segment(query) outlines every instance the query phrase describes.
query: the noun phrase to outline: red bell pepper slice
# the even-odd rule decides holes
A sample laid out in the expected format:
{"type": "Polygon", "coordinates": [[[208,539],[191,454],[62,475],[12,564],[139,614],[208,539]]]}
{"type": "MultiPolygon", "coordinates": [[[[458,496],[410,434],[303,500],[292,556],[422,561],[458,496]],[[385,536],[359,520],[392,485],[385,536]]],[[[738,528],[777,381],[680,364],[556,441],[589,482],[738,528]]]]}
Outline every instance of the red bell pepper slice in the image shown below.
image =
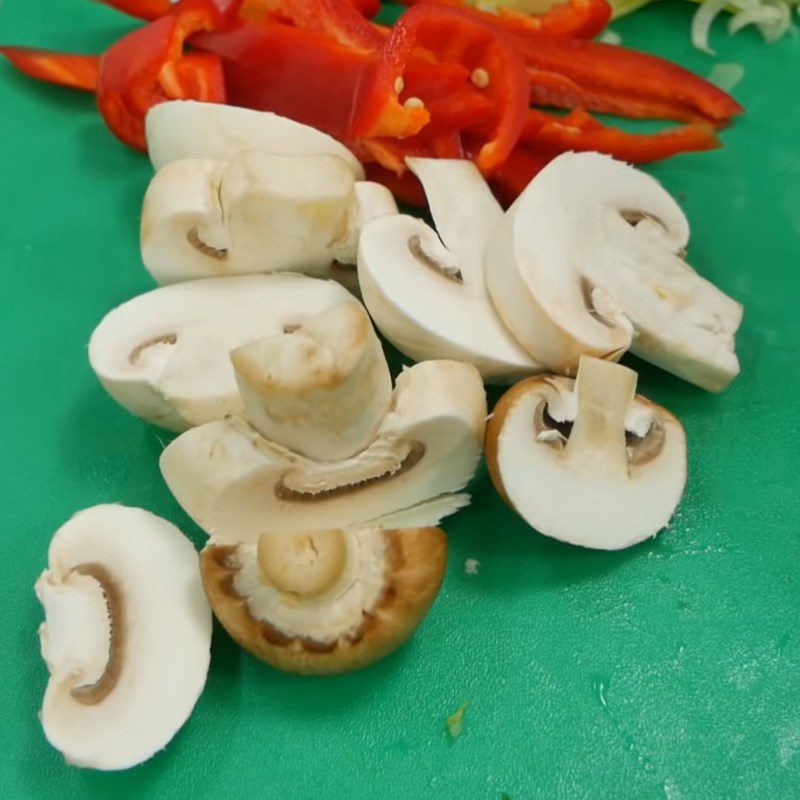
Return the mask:
{"type": "Polygon", "coordinates": [[[241,0],[182,0],[165,16],[125,36],[109,48],[101,59],[97,96],[99,109],[110,130],[124,142],[138,149],[146,149],[144,119],[147,112],[154,104],[170,99],[193,99],[212,102],[226,102],[225,86],[220,58],[206,53],[184,55],[183,46],[186,39],[195,32],[215,30],[226,26],[238,11],[241,0]]]}
{"type": "Polygon", "coordinates": [[[607,0],[571,0],[557,4],[541,15],[526,14],[502,7],[495,13],[485,12],[468,5],[461,0],[404,0],[404,5],[435,4],[465,9],[487,21],[491,21],[515,32],[530,30],[544,32],[558,36],[570,36],[582,38],[593,38],[604,30],[611,18],[612,10],[607,0]]]}
{"type": "Polygon", "coordinates": [[[717,149],[721,145],[714,128],[705,123],[682,126],[652,134],[631,133],[611,126],[606,126],[584,111],[576,110],[564,117],[559,117],[531,108],[520,140],[521,144],[541,151],[557,153],[569,151],[597,151],[634,163],[646,163],[664,159],[683,152],[717,149]]]}
{"type": "Polygon", "coordinates": [[[342,141],[347,139],[355,93],[366,72],[375,59],[374,55],[341,46],[319,33],[275,22],[258,23],[240,20],[225,31],[192,36],[192,45],[220,57],[222,61],[228,102],[234,105],[273,112],[320,129],[342,141]]]}
{"type": "MultiPolygon", "coordinates": [[[[690,121],[704,119],[716,123],[724,123],[743,111],[743,107],[729,95],[709,82],[679,66],[660,58],[634,50],[581,39],[557,37],[533,31],[527,31],[516,38],[524,52],[528,65],[535,70],[560,75],[579,88],[579,92],[565,96],[565,101],[573,105],[579,103],[590,109],[635,117],[649,116],[690,121]]],[[[536,99],[545,100],[541,93],[536,99]]]]}
{"type": "Polygon", "coordinates": [[[387,36],[387,32],[370,23],[349,0],[264,0],[269,4],[273,5],[280,14],[300,27],[326,34],[338,43],[350,47],[376,51],[381,48],[387,36]]]}
{"type": "Polygon", "coordinates": [[[95,0],[95,1],[107,6],[114,8],[130,16],[149,21],[155,20],[170,13],[173,7],[173,3],[168,0],[95,0]]]}
{"type": "MultiPolygon", "coordinates": [[[[316,32],[274,22],[257,23],[241,20],[224,31],[192,36],[191,45],[222,57],[228,102],[235,105],[273,112],[315,127],[348,144],[354,144],[349,138],[353,106],[358,89],[377,60],[377,55],[360,49],[347,48],[316,32]]],[[[469,87],[469,71],[458,64],[437,64],[414,58],[407,66],[405,79],[408,96],[422,96],[426,103],[435,104],[441,100],[443,119],[452,112],[452,102],[464,97],[465,107],[457,110],[464,122],[476,123],[486,107],[477,108],[473,98],[465,99],[463,90],[469,87]]]]}
{"type": "Polygon", "coordinates": [[[474,76],[479,69],[483,78],[480,82],[486,94],[493,102],[494,113],[490,121],[491,131],[476,160],[480,169],[488,174],[508,156],[518,139],[528,106],[529,87],[525,64],[519,52],[501,29],[459,9],[443,6],[422,4],[411,8],[396,23],[369,78],[365,81],[357,103],[351,134],[357,140],[384,137],[403,138],[417,134],[430,120],[430,110],[406,100],[402,106],[399,97],[408,61],[418,48],[430,51],[439,61],[463,64],[474,76]]]}
{"type": "Polygon", "coordinates": [[[0,47],[0,51],[17,69],[31,77],[47,82],[91,92],[97,88],[100,56],[62,53],[23,47],[0,47]]]}

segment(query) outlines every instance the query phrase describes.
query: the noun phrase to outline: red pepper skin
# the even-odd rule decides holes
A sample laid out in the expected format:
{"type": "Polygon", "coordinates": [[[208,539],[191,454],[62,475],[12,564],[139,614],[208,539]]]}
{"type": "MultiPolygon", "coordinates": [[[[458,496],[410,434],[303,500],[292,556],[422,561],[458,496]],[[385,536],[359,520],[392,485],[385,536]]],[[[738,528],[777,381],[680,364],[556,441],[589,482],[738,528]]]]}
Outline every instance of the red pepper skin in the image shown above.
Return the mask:
{"type": "MultiPolygon", "coordinates": [[[[745,110],[731,96],[709,82],[679,66],[657,57],[634,50],[581,39],[556,37],[532,31],[517,36],[530,68],[562,76],[580,89],[580,93],[566,96],[561,104],[579,102],[592,110],[605,111],[635,117],[651,116],[690,121],[705,119],[714,123],[724,123],[745,110]]],[[[546,97],[539,94],[536,99],[542,100],[546,97]]]]}
{"type": "Polygon", "coordinates": [[[607,0],[575,0],[559,3],[541,15],[525,14],[501,7],[496,14],[481,11],[459,0],[404,0],[405,5],[433,4],[465,9],[489,22],[500,25],[510,31],[518,33],[530,30],[543,32],[557,36],[568,36],[582,38],[593,38],[604,30],[611,18],[612,10],[607,0]]]}
{"type": "MultiPolygon", "coordinates": [[[[377,61],[377,54],[340,45],[320,33],[275,22],[257,23],[242,19],[224,31],[194,35],[191,40],[192,45],[222,58],[228,101],[234,105],[273,112],[318,128],[346,143],[355,144],[349,137],[353,107],[358,88],[377,61]]],[[[457,64],[435,64],[415,58],[407,66],[405,94],[423,97],[426,103],[441,109],[442,119],[454,123],[458,114],[463,122],[476,123],[485,109],[484,104],[477,108],[474,97],[465,97],[469,71],[457,64]],[[464,99],[464,107],[453,109],[453,102],[464,99]]]]}
{"type": "Polygon", "coordinates": [[[223,32],[195,35],[191,41],[195,46],[222,58],[228,102],[234,105],[272,112],[318,128],[346,142],[356,88],[376,56],[338,45],[322,34],[278,23],[257,23],[241,20],[223,32]]]}
{"type": "Polygon", "coordinates": [[[25,74],[39,80],[89,92],[94,91],[97,87],[100,56],[62,53],[23,47],[0,47],[0,52],[18,69],[25,74]]]}
{"type": "Polygon", "coordinates": [[[150,21],[155,20],[167,15],[171,12],[173,5],[169,0],[95,0],[95,1],[107,6],[114,8],[126,14],[143,20],[150,21]]]}
{"type": "Polygon", "coordinates": [[[556,5],[540,16],[525,15],[506,9],[500,9],[500,16],[506,26],[519,32],[529,30],[541,31],[550,35],[591,39],[600,34],[606,27],[611,19],[612,9],[607,0],[571,0],[556,5]]]}
{"type": "Polygon", "coordinates": [[[605,126],[586,112],[577,110],[564,117],[559,117],[531,108],[520,141],[521,145],[543,152],[559,153],[569,151],[597,151],[631,163],[647,163],[664,159],[683,152],[712,150],[720,147],[720,142],[713,127],[705,123],[686,125],[652,134],[639,134],[627,132],[611,126],[605,126]]]}
{"type": "Polygon", "coordinates": [[[191,99],[222,103],[226,100],[221,60],[207,53],[183,55],[183,43],[194,32],[224,27],[237,14],[240,3],[226,0],[182,0],[170,13],[125,36],[109,48],[101,59],[97,93],[98,107],[110,130],[125,143],[137,149],[145,150],[144,116],[153,105],[171,99],[191,99]]]}
{"type": "Polygon", "coordinates": [[[299,27],[325,34],[338,43],[346,46],[369,51],[377,51],[382,47],[389,32],[370,23],[349,0],[274,0],[276,6],[283,15],[299,27]]]}
{"type": "Polygon", "coordinates": [[[358,98],[351,136],[355,140],[385,137],[402,138],[415,135],[430,121],[431,115],[427,109],[399,103],[398,79],[404,78],[407,62],[418,48],[429,50],[439,61],[460,63],[471,72],[479,67],[487,73],[489,81],[484,90],[487,97],[491,98],[494,111],[488,140],[477,155],[476,162],[483,173],[489,173],[509,155],[523,126],[528,105],[529,86],[525,64],[512,42],[500,28],[460,9],[443,6],[422,4],[412,8],[398,20],[358,98]]]}

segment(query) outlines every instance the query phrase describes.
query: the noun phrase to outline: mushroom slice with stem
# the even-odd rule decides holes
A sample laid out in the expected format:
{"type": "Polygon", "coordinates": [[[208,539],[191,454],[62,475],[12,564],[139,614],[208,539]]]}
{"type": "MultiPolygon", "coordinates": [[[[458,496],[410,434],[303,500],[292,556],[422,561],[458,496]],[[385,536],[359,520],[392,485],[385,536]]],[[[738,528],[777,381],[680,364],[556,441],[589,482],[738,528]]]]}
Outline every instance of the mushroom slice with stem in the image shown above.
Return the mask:
{"type": "Polygon", "coordinates": [[[213,611],[230,635],[247,650],[276,668],[302,674],[334,674],[360,669],[386,656],[410,638],[427,613],[439,592],[446,565],[446,537],[438,528],[392,530],[362,528],[350,530],[322,530],[310,532],[263,533],[255,543],[232,546],[209,546],[200,554],[203,583],[213,611]]]}
{"type": "Polygon", "coordinates": [[[149,110],[145,119],[148,153],[155,169],[159,170],[171,162],[188,158],[227,161],[243,153],[251,151],[301,156],[332,155],[343,160],[356,180],[363,180],[364,172],[358,160],[347,148],[332,137],[316,129],[270,112],[258,111],[226,105],[186,100],[176,100],[157,104],[149,110]]]}
{"type": "Polygon", "coordinates": [[[502,217],[502,211],[476,167],[470,161],[409,158],[407,162],[424,186],[438,234],[423,221],[406,215],[384,216],[367,224],[362,231],[358,252],[358,277],[364,301],[379,330],[403,353],[416,360],[451,358],[473,363],[486,381],[506,383],[542,370],[540,366],[511,336],[494,310],[485,287],[483,254],[490,232],[502,217]]]}
{"type": "Polygon", "coordinates": [[[690,232],[687,221],[677,204],[655,179],[607,156],[594,153],[567,153],[552,161],[521,194],[492,233],[487,251],[487,283],[495,306],[511,332],[532,355],[554,371],[574,375],[582,353],[616,361],[629,347],[634,354],[712,392],[723,389],[740,371],[734,348],[734,335],[741,322],[743,307],[693,271],[683,260],[690,232]]]}
{"type": "Polygon", "coordinates": [[[232,351],[231,358],[249,421],[267,439],[278,443],[297,453],[319,461],[337,461],[357,454],[373,441],[392,400],[392,380],[381,344],[363,307],[354,298],[308,320],[298,328],[271,338],[248,343],[232,351]]]}
{"type": "Polygon", "coordinates": [[[500,399],[487,428],[486,457],[493,483],[509,505],[539,532],[556,539],[593,549],[618,550],[650,538],[667,525],[683,494],[687,473],[685,432],[679,421],[663,408],[636,394],[636,373],[623,366],[589,357],[582,357],[576,381],[556,375],[538,376],[517,384],[500,399]]]}
{"type": "Polygon", "coordinates": [[[91,366],[110,395],[132,413],[166,428],[178,431],[244,411],[229,356],[230,350],[258,338],[276,336],[301,325],[309,318],[344,302],[357,302],[338,283],[290,274],[205,279],[156,289],[130,300],[109,313],[93,332],[88,350],[91,366]]]}
{"type": "Polygon", "coordinates": [[[141,251],[144,264],[159,283],[170,283],[205,277],[291,270],[318,277],[332,277],[355,284],[355,269],[342,269],[346,265],[355,265],[359,232],[370,219],[398,211],[390,192],[380,185],[356,180],[347,163],[336,155],[307,156],[246,152],[226,161],[187,158],[169,163],[154,176],[145,195],[141,224],[141,251]]]}
{"type": "Polygon", "coordinates": [[[40,717],[48,740],[74,765],[104,770],[126,769],[146,760],[167,745],[187,719],[204,687],[210,659],[211,613],[201,585],[198,557],[190,541],[172,524],[144,510],[116,505],[100,505],[79,512],[56,532],[50,544],[48,566],[35,585],[47,618],[39,630],[42,654],[50,674],[40,717]]]}
{"type": "Polygon", "coordinates": [[[266,439],[244,419],[234,417],[192,429],[176,439],[162,453],[160,467],[169,488],[187,513],[209,534],[215,544],[255,543],[266,528],[276,533],[349,527],[377,521],[389,514],[393,528],[401,523],[424,527],[437,524],[441,517],[465,505],[464,497],[454,496],[473,476],[479,459],[486,418],[485,394],[479,374],[471,365],[450,361],[430,361],[406,369],[398,376],[391,406],[369,446],[347,459],[319,463],[266,439]]]}

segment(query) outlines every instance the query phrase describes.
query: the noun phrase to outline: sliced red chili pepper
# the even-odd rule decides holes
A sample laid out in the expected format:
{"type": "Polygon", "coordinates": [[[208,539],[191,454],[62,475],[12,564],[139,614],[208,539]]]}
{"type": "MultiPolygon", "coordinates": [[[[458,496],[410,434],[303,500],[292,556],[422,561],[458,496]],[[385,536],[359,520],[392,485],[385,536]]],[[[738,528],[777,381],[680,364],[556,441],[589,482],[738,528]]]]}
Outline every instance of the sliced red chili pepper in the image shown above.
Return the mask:
{"type": "Polygon", "coordinates": [[[586,90],[565,76],[532,68],[529,72],[531,88],[530,101],[534,105],[567,109],[580,108],[596,112],[613,114],[636,119],[659,119],[689,122],[700,122],[708,120],[701,113],[680,107],[669,101],[648,98],[636,97],[607,89],[599,90],[586,90]]]}
{"type": "Polygon", "coordinates": [[[99,108],[110,130],[124,142],[138,149],[145,149],[144,118],[150,107],[165,100],[189,98],[212,102],[225,102],[225,88],[220,58],[207,54],[183,54],[184,41],[195,32],[225,27],[237,13],[240,3],[235,0],[181,0],[169,14],[127,35],[113,45],[101,58],[97,95],[99,108]]]}
{"type": "Polygon", "coordinates": [[[742,106],[729,95],[709,82],[681,67],[658,57],[630,49],[580,39],[556,37],[533,31],[528,31],[516,37],[531,68],[563,76],[581,89],[587,107],[600,111],[610,111],[627,116],[651,116],[690,121],[703,118],[719,124],[744,111],[742,106]]]}
{"type": "Polygon", "coordinates": [[[355,140],[383,137],[402,138],[418,133],[430,119],[430,114],[421,103],[408,99],[401,106],[399,98],[406,66],[417,46],[429,50],[441,61],[462,64],[472,72],[473,80],[493,101],[494,111],[489,139],[482,147],[476,159],[478,166],[487,174],[504,160],[512,150],[524,123],[529,91],[527,74],[524,62],[511,41],[502,30],[460,9],[424,4],[412,8],[396,23],[376,65],[360,93],[351,134],[355,140]]]}
{"type": "Polygon", "coordinates": [[[491,179],[491,186],[500,203],[507,207],[515,200],[539,172],[555,157],[558,153],[535,150],[520,144],[515,149],[504,163],[498,167],[491,179]]]}
{"type": "Polygon", "coordinates": [[[43,81],[91,92],[95,90],[98,82],[99,56],[62,53],[23,47],[0,47],[0,52],[18,69],[29,76],[43,81]]]}
{"type": "Polygon", "coordinates": [[[551,35],[591,39],[601,33],[607,26],[612,14],[612,9],[607,0],[569,0],[555,5],[542,15],[526,15],[509,9],[501,8],[498,12],[503,24],[513,30],[521,31],[530,30],[540,31],[551,35]]]}
{"type": "Polygon", "coordinates": [[[707,124],[694,124],[677,127],[652,134],[639,134],[604,125],[584,111],[575,111],[565,117],[559,117],[531,108],[520,142],[535,149],[557,153],[568,151],[595,151],[611,155],[619,159],[635,163],[646,163],[664,159],[683,152],[703,151],[719,148],[720,142],[713,127],[707,124]]]}
{"type": "Polygon", "coordinates": [[[488,21],[492,21],[514,32],[529,30],[540,31],[559,36],[572,36],[582,38],[593,38],[605,29],[612,15],[612,9],[607,0],[573,0],[558,3],[542,14],[526,14],[503,7],[499,8],[496,13],[485,12],[467,4],[461,0],[404,0],[404,5],[434,4],[466,9],[488,21]]]}
{"type": "MultiPolygon", "coordinates": [[[[191,40],[192,45],[218,55],[223,59],[227,95],[229,103],[259,110],[268,110],[318,128],[347,143],[353,144],[348,138],[355,95],[367,72],[378,61],[375,54],[342,46],[322,34],[275,22],[256,23],[240,20],[222,32],[194,35],[191,40]]],[[[443,117],[451,111],[449,98],[464,97],[461,92],[468,83],[469,71],[458,64],[435,64],[416,58],[407,65],[406,78],[407,90],[435,105],[441,97],[443,117]]],[[[465,122],[475,122],[480,109],[469,103],[459,111],[465,122]]]]}
{"type": "Polygon", "coordinates": [[[381,48],[388,34],[366,20],[356,7],[348,0],[274,0],[282,13],[297,26],[328,35],[340,44],[355,48],[361,48],[371,51],[375,51],[381,48]]]}
{"type": "Polygon", "coordinates": [[[144,20],[151,21],[167,15],[172,11],[173,3],[168,0],[94,0],[97,2],[114,8],[128,15],[144,20]]]}
{"type": "Polygon", "coordinates": [[[191,44],[222,57],[228,101],[234,105],[273,112],[320,129],[343,141],[347,139],[355,92],[365,73],[375,59],[374,55],[341,46],[321,34],[275,22],[261,23],[239,21],[223,32],[195,35],[191,44]]]}

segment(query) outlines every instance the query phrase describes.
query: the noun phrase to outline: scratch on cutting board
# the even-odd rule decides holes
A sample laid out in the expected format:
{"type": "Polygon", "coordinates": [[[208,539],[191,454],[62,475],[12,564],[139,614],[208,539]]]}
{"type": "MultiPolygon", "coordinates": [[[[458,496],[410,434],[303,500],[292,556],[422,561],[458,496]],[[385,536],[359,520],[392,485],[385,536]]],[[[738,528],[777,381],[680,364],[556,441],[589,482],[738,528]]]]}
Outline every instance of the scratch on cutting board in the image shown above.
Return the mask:
{"type": "Polygon", "coordinates": [[[782,767],[788,767],[793,760],[800,754],[800,727],[796,728],[790,728],[778,734],[778,752],[780,763],[782,767]]]}
{"type": "MultiPolygon", "coordinates": [[[[608,692],[610,685],[610,677],[603,675],[595,675],[592,679],[594,693],[597,700],[631,755],[646,774],[651,775],[655,774],[656,768],[649,757],[636,742],[628,730],[624,727],[610,707],[608,699],[608,692]]],[[[664,784],[666,794],[667,780],[664,784]]],[[[676,798],[675,794],[666,796],[676,798]]]]}

